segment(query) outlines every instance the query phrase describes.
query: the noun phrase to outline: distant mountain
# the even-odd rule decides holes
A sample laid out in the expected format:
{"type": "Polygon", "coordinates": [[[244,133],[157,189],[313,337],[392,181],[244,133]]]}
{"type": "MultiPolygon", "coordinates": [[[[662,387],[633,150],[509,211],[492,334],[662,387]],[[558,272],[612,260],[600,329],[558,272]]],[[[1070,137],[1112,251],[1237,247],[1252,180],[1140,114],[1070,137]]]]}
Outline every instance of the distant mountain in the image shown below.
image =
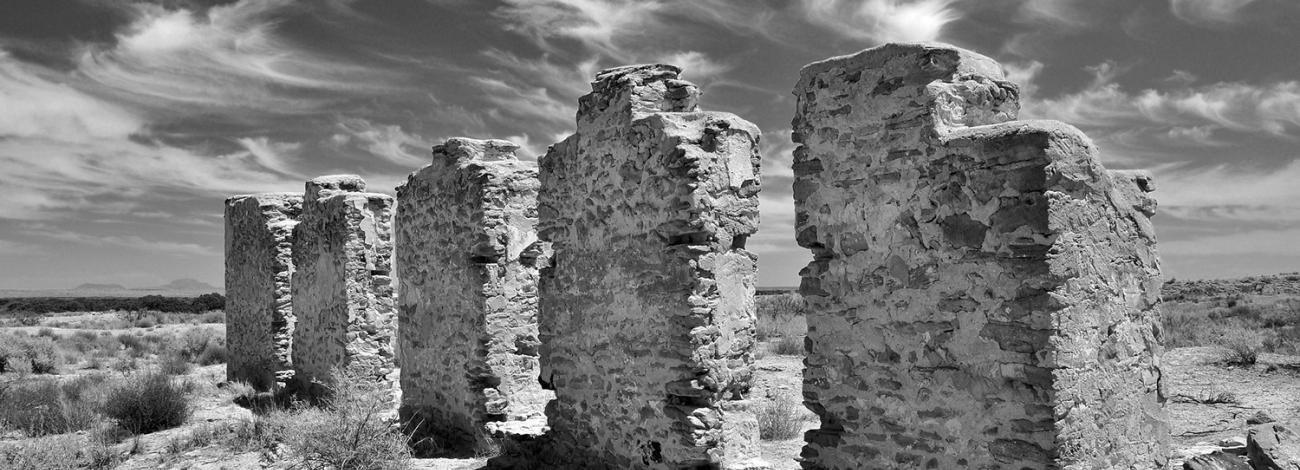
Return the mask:
{"type": "Polygon", "coordinates": [[[223,290],[204,282],[188,278],[171,281],[170,283],[158,287],[148,288],[148,290],[179,291],[186,291],[195,292],[199,291],[208,292],[217,292],[223,290]]]}
{"type": "Polygon", "coordinates": [[[76,291],[98,291],[121,290],[126,290],[126,288],[119,284],[108,284],[88,283],[84,283],[72,289],[76,291]]]}

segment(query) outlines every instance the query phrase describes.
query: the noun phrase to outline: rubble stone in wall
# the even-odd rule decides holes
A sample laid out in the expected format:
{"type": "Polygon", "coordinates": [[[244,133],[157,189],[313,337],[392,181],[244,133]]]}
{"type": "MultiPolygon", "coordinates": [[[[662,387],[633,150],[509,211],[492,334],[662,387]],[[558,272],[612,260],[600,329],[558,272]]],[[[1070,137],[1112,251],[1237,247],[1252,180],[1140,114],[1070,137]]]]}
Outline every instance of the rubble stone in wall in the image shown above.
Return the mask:
{"type": "Polygon", "coordinates": [[[545,411],[551,428],[548,442],[552,465],[561,468],[756,468],[762,464],[755,458],[756,420],[739,398],[750,387],[755,336],[754,289],[755,256],[743,248],[758,224],[759,129],[729,113],[697,112],[698,88],[678,78],[679,69],[665,64],[615,68],[601,72],[592,84],[593,92],[580,98],[576,134],[553,146],[540,161],[540,238],[554,248],[553,264],[542,269],[540,292],[541,381],[557,395],[545,411]]]}
{"type": "Polygon", "coordinates": [[[538,184],[536,163],[520,161],[514,153],[518,146],[508,141],[455,138],[433,148],[433,163],[409,176],[406,184],[398,188],[396,219],[396,254],[399,271],[399,349],[404,362],[401,371],[402,419],[442,438],[445,444],[470,444],[484,433],[485,428],[511,430],[533,421],[537,430],[544,425],[543,407],[555,395],[538,384],[537,288],[539,248],[536,237],[538,184]]]}
{"type": "Polygon", "coordinates": [[[295,323],[292,310],[290,280],[293,273],[292,247],[293,239],[292,233],[302,209],[302,195],[287,193],[266,193],[235,196],[225,200],[225,262],[227,346],[230,354],[227,366],[227,380],[245,382],[262,391],[283,387],[293,375],[291,356],[292,339],[295,323]]]}
{"type": "Polygon", "coordinates": [[[349,373],[395,384],[398,372],[394,355],[396,338],[395,286],[392,277],[392,216],[394,201],[391,195],[364,192],[366,183],[354,175],[320,177],[307,182],[300,222],[295,229],[293,251],[295,271],[292,282],[293,310],[298,323],[294,333],[293,362],[299,384],[306,385],[313,381],[328,383],[332,368],[340,368],[349,373]]]}
{"type": "Polygon", "coordinates": [[[793,125],[797,241],[815,257],[802,272],[801,291],[809,303],[804,403],[821,418],[819,429],[808,431],[802,455],[804,468],[833,469],[879,468],[1162,468],[1168,454],[1169,428],[1163,405],[1157,324],[1161,273],[1149,218],[1155,207],[1149,174],[1105,171],[1099,162],[1097,148],[1077,129],[1054,121],[1017,121],[1019,91],[993,59],[941,44],[891,44],[806,66],[794,91],[798,105],[793,125]]]}

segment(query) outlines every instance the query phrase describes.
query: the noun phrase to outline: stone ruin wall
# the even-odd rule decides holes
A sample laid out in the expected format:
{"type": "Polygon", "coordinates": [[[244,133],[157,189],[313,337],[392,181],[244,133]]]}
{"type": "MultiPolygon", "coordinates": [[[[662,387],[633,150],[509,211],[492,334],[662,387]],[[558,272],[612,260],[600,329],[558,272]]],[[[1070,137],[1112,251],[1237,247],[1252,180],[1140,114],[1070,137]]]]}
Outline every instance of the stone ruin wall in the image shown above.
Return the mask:
{"type": "Polygon", "coordinates": [[[225,204],[225,260],[227,347],[230,354],[227,366],[227,380],[249,383],[259,390],[279,389],[293,376],[291,356],[292,337],[295,323],[292,310],[290,281],[293,271],[292,249],[293,241],[292,233],[302,209],[302,195],[288,193],[267,193],[230,197],[225,204]]]}
{"type": "MultiPolygon", "coordinates": [[[[455,139],[437,148],[433,166],[415,173],[399,192],[396,248],[401,260],[401,315],[394,315],[392,197],[367,192],[357,176],[325,177],[308,182],[305,198],[282,194],[238,196],[227,201],[227,281],[231,380],[284,382],[296,371],[299,380],[325,380],[331,367],[342,365],[383,380],[396,380],[395,337],[409,368],[402,377],[406,417],[425,416],[454,433],[477,433],[484,423],[528,419],[547,395],[531,379],[556,393],[545,409],[551,429],[533,466],[555,468],[759,468],[756,421],[743,399],[753,374],[755,257],[743,248],[757,224],[758,129],[730,114],[697,112],[698,90],[669,65],[607,69],[579,103],[578,132],[552,147],[541,161],[540,186],[528,165],[512,159],[508,142],[455,139]]],[[[1159,468],[1166,459],[1169,433],[1159,369],[1159,263],[1155,252],[1153,183],[1148,173],[1104,170],[1090,141],[1074,128],[1050,121],[1016,121],[1019,94],[995,61],[937,43],[884,46],[806,66],[794,93],[796,238],[815,258],[802,272],[801,291],[810,304],[803,399],[822,424],[805,435],[804,468],[1159,468]]]]}
{"type": "Polygon", "coordinates": [[[293,260],[296,270],[292,282],[293,309],[297,322],[293,340],[293,361],[299,385],[308,385],[310,381],[328,382],[331,369],[337,367],[362,376],[395,383],[397,379],[395,352],[396,335],[395,288],[392,278],[392,215],[394,203],[392,196],[365,192],[365,183],[356,175],[317,177],[306,184],[302,215],[294,233],[293,260]]]}
{"type": "Polygon", "coordinates": [[[1166,459],[1169,431],[1160,383],[1158,331],[1159,266],[1149,217],[1155,212],[1148,175],[1104,171],[1092,143],[1075,128],[1051,121],[1016,121],[1019,88],[1005,80],[1001,67],[991,59],[945,45],[887,45],[806,66],[796,87],[797,113],[793,123],[797,239],[815,258],[803,271],[801,291],[810,305],[804,392],[805,404],[821,417],[820,429],[807,432],[803,467],[831,469],[881,468],[1158,468],[1166,459]]]}
{"type": "Polygon", "coordinates": [[[483,434],[486,425],[511,429],[532,423],[538,432],[544,423],[543,407],[555,395],[540,388],[538,381],[537,292],[538,258],[546,256],[536,246],[538,180],[536,163],[519,161],[513,153],[519,147],[507,141],[456,138],[433,148],[433,164],[410,175],[405,185],[398,188],[396,220],[396,254],[399,273],[399,346],[403,359],[401,375],[403,421],[423,426],[449,444],[469,444],[483,434]]]}
{"type": "Polygon", "coordinates": [[[750,385],[755,337],[753,304],[755,256],[744,249],[745,239],[755,231],[758,220],[758,128],[728,113],[697,112],[698,88],[678,78],[679,69],[665,64],[608,69],[597,76],[591,93],[580,99],[576,134],[553,146],[541,160],[540,238],[554,247],[553,264],[543,268],[540,289],[541,381],[557,395],[547,409],[550,464],[560,468],[753,468],[757,421],[738,398],[750,385]]]}

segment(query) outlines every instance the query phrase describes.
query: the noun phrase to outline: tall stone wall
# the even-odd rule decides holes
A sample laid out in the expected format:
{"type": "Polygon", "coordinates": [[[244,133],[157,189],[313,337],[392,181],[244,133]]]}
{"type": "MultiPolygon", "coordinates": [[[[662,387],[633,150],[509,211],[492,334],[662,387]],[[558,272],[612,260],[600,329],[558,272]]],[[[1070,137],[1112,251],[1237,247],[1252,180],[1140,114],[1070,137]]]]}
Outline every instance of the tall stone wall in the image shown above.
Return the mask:
{"type": "Polygon", "coordinates": [[[293,310],[297,320],[292,357],[298,381],[303,384],[313,381],[327,382],[332,368],[345,368],[358,375],[395,383],[397,379],[395,357],[396,327],[395,296],[392,276],[392,215],[394,200],[388,195],[364,192],[366,184],[356,175],[317,177],[306,184],[302,215],[294,233],[293,260],[296,270],[292,280],[293,310]]]}
{"type": "Polygon", "coordinates": [[[455,138],[433,148],[433,163],[411,175],[397,191],[396,234],[399,289],[399,349],[404,360],[401,375],[403,420],[423,427],[451,443],[470,441],[484,434],[485,425],[510,427],[532,422],[538,430],[544,424],[543,407],[555,395],[541,389],[538,380],[537,296],[538,256],[544,254],[530,249],[536,242],[538,180],[536,163],[519,161],[513,153],[519,147],[507,141],[455,138]]]}
{"type": "Polygon", "coordinates": [[[1017,121],[1018,88],[1005,80],[1001,66],[986,57],[942,44],[886,45],[805,66],[796,87],[797,111],[793,124],[797,241],[811,250],[815,260],[803,270],[801,291],[810,303],[804,392],[805,404],[820,417],[820,428],[806,433],[804,468],[833,469],[882,468],[1157,468],[1166,460],[1169,432],[1160,380],[1158,332],[1159,264],[1149,218],[1154,210],[1149,176],[1109,173],[1100,166],[1095,146],[1077,129],[1052,121],[1017,121]]]}
{"type": "Polygon", "coordinates": [[[550,454],[563,457],[552,462],[562,468],[752,468],[757,421],[737,398],[750,387],[754,334],[754,256],[743,248],[758,223],[758,128],[728,113],[697,112],[698,88],[678,78],[679,69],[665,64],[608,69],[597,76],[591,93],[580,98],[576,134],[553,146],[540,162],[540,238],[554,247],[553,264],[543,268],[540,289],[541,381],[557,393],[548,408],[550,454]]]}
{"type": "Polygon", "coordinates": [[[283,387],[293,375],[291,356],[292,338],[295,322],[292,310],[290,281],[294,267],[292,258],[293,232],[302,209],[302,195],[287,193],[268,193],[230,197],[225,204],[225,262],[227,346],[230,354],[227,366],[227,380],[246,382],[261,390],[283,387]]]}

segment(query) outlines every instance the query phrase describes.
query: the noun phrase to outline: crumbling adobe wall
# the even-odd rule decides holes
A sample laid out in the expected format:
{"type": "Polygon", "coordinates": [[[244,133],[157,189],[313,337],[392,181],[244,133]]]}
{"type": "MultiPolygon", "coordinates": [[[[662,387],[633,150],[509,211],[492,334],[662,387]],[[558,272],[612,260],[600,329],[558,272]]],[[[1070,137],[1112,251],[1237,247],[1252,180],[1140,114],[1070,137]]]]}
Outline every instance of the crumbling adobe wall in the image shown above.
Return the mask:
{"type": "Polygon", "coordinates": [[[1075,128],[1052,121],[1017,121],[1018,89],[991,59],[943,44],[888,45],[806,66],[796,87],[797,111],[793,123],[797,239],[815,258],[802,272],[801,291],[810,303],[804,394],[806,405],[821,417],[820,429],[807,432],[803,466],[821,469],[892,468],[1154,468],[1164,464],[1169,435],[1160,383],[1158,330],[1159,266],[1149,219],[1154,210],[1149,176],[1104,171],[1092,142],[1075,128]]]}
{"type": "Polygon", "coordinates": [[[399,273],[399,349],[402,355],[401,384],[403,391],[402,420],[421,425],[450,444],[473,440],[484,434],[485,424],[517,426],[531,420],[538,430],[544,425],[543,407],[554,395],[538,384],[537,285],[539,251],[529,249],[536,241],[538,179],[536,163],[520,161],[513,152],[519,147],[507,141],[455,138],[433,148],[433,163],[410,175],[405,185],[398,188],[396,219],[396,254],[399,273]]]}
{"type": "Polygon", "coordinates": [[[261,390],[283,387],[293,375],[291,356],[292,337],[295,323],[292,310],[290,281],[293,271],[292,249],[293,241],[292,233],[302,209],[302,195],[287,193],[266,193],[230,197],[225,202],[225,236],[226,330],[229,359],[227,363],[227,380],[246,382],[261,390]]]}
{"type": "Polygon", "coordinates": [[[540,162],[540,238],[554,247],[553,265],[543,268],[540,289],[541,380],[557,394],[547,409],[550,451],[560,468],[752,468],[757,421],[738,398],[750,386],[754,335],[754,256],[744,249],[745,239],[754,232],[758,221],[758,128],[730,114],[695,111],[699,93],[693,84],[678,79],[679,69],[665,64],[608,69],[597,76],[591,93],[580,99],[576,134],[553,146],[540,162]]]}
{"type": "Polygon", "coordinates": [[[327,382],[332,368],[339,367],[361,376],[392,382],[398,380],[394,354],[396,320],[394,287],[392,277],[392,222],[393,198],[388,195],[364,192],[365,184],[357,175],[317,177],[307,183],[302,214],[294,235],[293,259],[296,270],[292,280],[293,308],[298,324],[294,332],[293,362],[299,383],[306,385],[309,381],[327,382]]]}

